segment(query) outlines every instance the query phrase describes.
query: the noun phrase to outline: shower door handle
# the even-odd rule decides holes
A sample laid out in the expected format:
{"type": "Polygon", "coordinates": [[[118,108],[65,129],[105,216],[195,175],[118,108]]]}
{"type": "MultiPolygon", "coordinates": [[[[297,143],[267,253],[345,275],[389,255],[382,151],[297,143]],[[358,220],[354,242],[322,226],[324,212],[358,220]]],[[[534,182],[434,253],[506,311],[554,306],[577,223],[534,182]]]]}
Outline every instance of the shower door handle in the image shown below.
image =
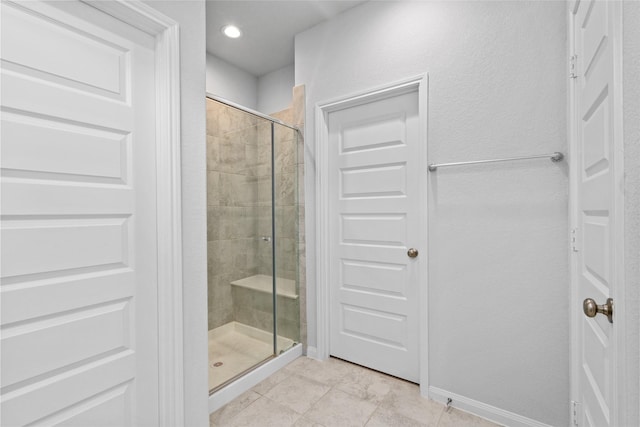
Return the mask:
{"type": "Polygon", "coordinates": [[[411,258],[415,258],[417,257],[419,253],[417,249],[413,248],[411,248],[407,251],[407,255],[411,258]]]}

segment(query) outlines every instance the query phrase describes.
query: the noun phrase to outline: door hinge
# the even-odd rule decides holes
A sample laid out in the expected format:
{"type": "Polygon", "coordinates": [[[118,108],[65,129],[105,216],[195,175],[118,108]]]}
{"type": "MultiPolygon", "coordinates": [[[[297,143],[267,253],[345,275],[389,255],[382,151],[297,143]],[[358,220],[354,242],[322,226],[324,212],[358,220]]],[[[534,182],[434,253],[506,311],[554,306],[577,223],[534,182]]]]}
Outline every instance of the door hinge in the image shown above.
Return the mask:
{"type": "Polygon", "coordinates": [[[578,426],[579,424],[579,419],[578,415],[579,411],[580,403],[575,401],[571,401],[571,404],[572,422],[574,426],[578,426]]]}
{"type": "Polygon", "coordinates": [[[569,78],[571,79],[575,79],[578,77],[577,74],[577,55],[573,55],[570,57],[569,66],[569,78]]]}
{"type": "Polygon", "coordinates": [[[579,252],[578,245],[578,229],[574,227],[571,231],[571,248],[573,252],[579,252]]]}

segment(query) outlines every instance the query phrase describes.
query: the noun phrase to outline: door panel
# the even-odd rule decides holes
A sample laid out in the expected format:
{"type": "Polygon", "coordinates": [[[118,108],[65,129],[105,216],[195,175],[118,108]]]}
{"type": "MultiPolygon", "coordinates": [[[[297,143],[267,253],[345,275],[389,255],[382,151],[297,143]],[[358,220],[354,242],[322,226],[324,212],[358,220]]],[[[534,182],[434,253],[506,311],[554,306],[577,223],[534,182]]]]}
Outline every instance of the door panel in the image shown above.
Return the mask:
{"type": "Polygon", "coordinates": [[[126,302],[116,302],[93,309],[88,309],[79,316],[75,313],[58,316],[54,322],[47,320],[32,323],[18,332],[11,330],[3,336],[3,362],[2,366],[3,386],[9,386],[110,351],[130,346],[128,337],[125,333],[129,308],[126,302]],[[70,343],[82,340],[82,346],[56,345],[56,343],[70,343]],[[86,330],[100,331],[100,334],[87,334],[86,330]],[[46,347],[46,353],[39,350],[46,347]],[[31,356],[24,357],[25,353],[31,356]]]}
{"type": "Polygon", "coordinates": [[[156,259],[154,39],[130,27],[126,33],[132,39],[121,36],[123,23],[81,2],[2,2],[1,112],[2,130],[1,184],[3,201],[0,213],[2,231],[1,278],[1,425],[158,425],[158,395],[156,259]]]}
{"type": "MultiPolygon", "coordinates": [[[[125,397],[120,400],[121,404],[112,415],[126,421],[117,425],[144,425],[130,422],[135,408],[132,404],[133,398],[131,379],[135,377],[135,356],[131,350],[107,356],[73,369],[69,369],[60,375],[56,375],[49,381],[38,381],[34,387],[24,387],[13,393],[7,393],[6,399],[2,402],[3,414],[3,426],[20,426],[32,423],[36,425],[48,425],[57,424],[57,420],[82,416],[86,409],[100,404],[108,394],[117,389],[125,397]],[[109,378],[108,384],[104,378],[109,378]]],[[[98,426],[114,426],[109,423],[109,418],[95,419],[85,425],[98,426]]]]}
{"type": "Polygon", "coordinates": [[[124,68],[127,62],[125,56],[128,49],[116,45],[107,40],[101,39],[76,27],[70,26],[64,22],[48,21],[41,16],[16,8],[6,7],[3,12],[3,59],[18,68],[28,68],[35,74],[49,81],[63,82],[72,86],[82,88],[84,92],[106,91],[124,95],[124,68]],[[82,67],[78,67],[78,58],[83,60],[82,67]]]}
{"type": "Polygon", "coordinates": [[[419,210],[418,183],[419,163],[418,90],[328,113],[331,174],[329,180],[331,191],[331,229],[335,230],[331,243],[331,286],[330,353],[335,356],[415,382],[419,381],[418,288],[420,258],[408,258],[407,250],[421,241],[417,235],[419,210]]]}
{"type": "Polygon", "coordinates": [[[60,271],[84,269],[116,264],[117,267],[127,266],[127,218],[107,218],[103,219],[88,219],[4,220],[2,243],[13,250],[2,252],[3,276],[10,280],[19,280],[18,276],[42,274],[59,274],[60,271]]]}
{"type": "MultiPolygon", "coordinates": [[[[604,304],[608,297],[615,298],[615,272],[616,218],[615,193],[621,191],[615,186],[614,101],[614,62],[612,32],[612,2],[598,1],[583,1],[578,4],[574,18],[574,40],[577,58],[577,76],[575,84],[576,103],[577,169],[573,174],[577,184],[576,211],[576,230],[582,243],[574,254],[577,266],[578,305],[586,298],[592,298],[599,304],[604,304]]],[[[580,403],[577,418],[578,425],[608,426],[614,424],[614,391],[615,321],[611,325],[606,316],[599,314],[594,318],[588,318],[580,311],[576,318],[578,339],[577,352],[577,399],[580,403]]]]}
{"type": "Polygon", "coordinates": [[[127,147],[129,143],[125,135],[117,133],[77,126],[52,123],[46,120],[30,118],[19,115],[7,115],[2,132],[5,139],[1,147],[2,153],[11,154],[4,163],[4,167],[11,170],[35,173],[53,173],[66,176],[81,175],[96,182],[119,184],[126,184],[127,147]],[[66,155],[69,151],[76,154],[72,157],[66,155]]]}

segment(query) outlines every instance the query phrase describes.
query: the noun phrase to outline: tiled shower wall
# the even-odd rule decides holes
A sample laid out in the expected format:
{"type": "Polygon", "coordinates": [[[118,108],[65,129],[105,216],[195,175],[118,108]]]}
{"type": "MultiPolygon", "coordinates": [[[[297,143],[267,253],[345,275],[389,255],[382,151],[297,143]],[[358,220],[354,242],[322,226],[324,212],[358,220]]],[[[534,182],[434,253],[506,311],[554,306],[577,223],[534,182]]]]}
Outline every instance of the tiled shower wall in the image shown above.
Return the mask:
{"type": "Polygon", "coordinates": [[[276,200],[280,202],[276,204],[276,233],[280,240],[276,247],[277,259],[276,267],[278,277],[293,278],[297,277],[299,298],[298,313],[283,313],[282,317],[278,316],[278,326],[280,331],[287,331],[293,326],[292,322],[299,323],[300,340],[306,347],[306,270],[304,220],[304,136],[305,98],[305,85],[294,86],[292,102],[289,108],[270,115],[286,123],[292,124],[301,130],[297,132],[283,128],[275,133],[276,163],[276,200]]]}
{"type": "Polygon", "coordinates": [[[208,285],[209,330],[215,328],[234,320],[231,286],[232,281],[258,274],[258,206],[257,154],[258,150],[257,128],[258,118],[207,98],[207,163],[208,285]]]}
{"type": "MultiPolygon", "coordinates": [[[[274,156],[274,168],[273,181],[275,193],[275,240],[276,279],[297,280],[297,263],[296,162],[296,131],[276,123],[273,127],[274,156]]],[[[257,178],[257,205],[254,212],[257,216],[257,274],[273,276],[273,247],[271,242],[264,241],[263,237],[271,238],[273,234],[272,223],[272,172],[271,122],[259,120],[257,131],[257,157],[255,167],[257,178]]],[[[273,331],[273,306],[272,295],[240,287],[232,287],[234,320],[269,332],[273,331]]],[[[299,304],[297,299],[293,300],[279,295],[277,301],[277,312],[278,334],[299,342],[299,304]]]]}
{"type": "MultiPolygon", "coordinates": [[[[282,125],[274,124],[274,151],[275,155],[274,164],[275,217],[276,247],[276,277],[297,280],[297,224],[295,220],[297,216],[296,195],[296,131],[282,125]]],[[[259,231],[261,235],[272,235],[271,206],[271,179],[270,168],[261,167],[260,170],[267,170],[268,174],[258,176],[258,188],[260,211],[259,231]]],[[[271,245],[262,245],[258,250],[260,274],[271,274],[272,266],[271,245]]],[[[258,160],[262,167],[264,158],[270,160],[271,151],[270,147],[263,143],[258,146],[258,160]]],[[[270,140],[270,125],[259,125],[259,132],[264,131],[267,135],[259,140],[270,140]]],[[[284,123],[290,123],[282,118],[284,123]]]]}

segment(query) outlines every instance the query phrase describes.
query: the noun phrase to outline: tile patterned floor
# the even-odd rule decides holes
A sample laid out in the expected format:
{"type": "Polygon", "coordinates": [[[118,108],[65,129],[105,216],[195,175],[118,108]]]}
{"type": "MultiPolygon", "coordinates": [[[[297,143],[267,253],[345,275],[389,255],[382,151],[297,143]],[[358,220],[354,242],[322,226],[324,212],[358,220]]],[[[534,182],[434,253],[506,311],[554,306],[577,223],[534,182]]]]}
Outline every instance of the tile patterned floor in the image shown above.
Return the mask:
{"type": "Polygon", "coordinates": [[[417,385],[334,358],[324,362],[301,357],[214,413],[210,417],[210,427],[244,426],[261,427],[351,427],[384,427],[424,426],[435,427],[496,427],[491,422],[455,409],[445,412],[442,404],[420,397],[417,385]]]}

